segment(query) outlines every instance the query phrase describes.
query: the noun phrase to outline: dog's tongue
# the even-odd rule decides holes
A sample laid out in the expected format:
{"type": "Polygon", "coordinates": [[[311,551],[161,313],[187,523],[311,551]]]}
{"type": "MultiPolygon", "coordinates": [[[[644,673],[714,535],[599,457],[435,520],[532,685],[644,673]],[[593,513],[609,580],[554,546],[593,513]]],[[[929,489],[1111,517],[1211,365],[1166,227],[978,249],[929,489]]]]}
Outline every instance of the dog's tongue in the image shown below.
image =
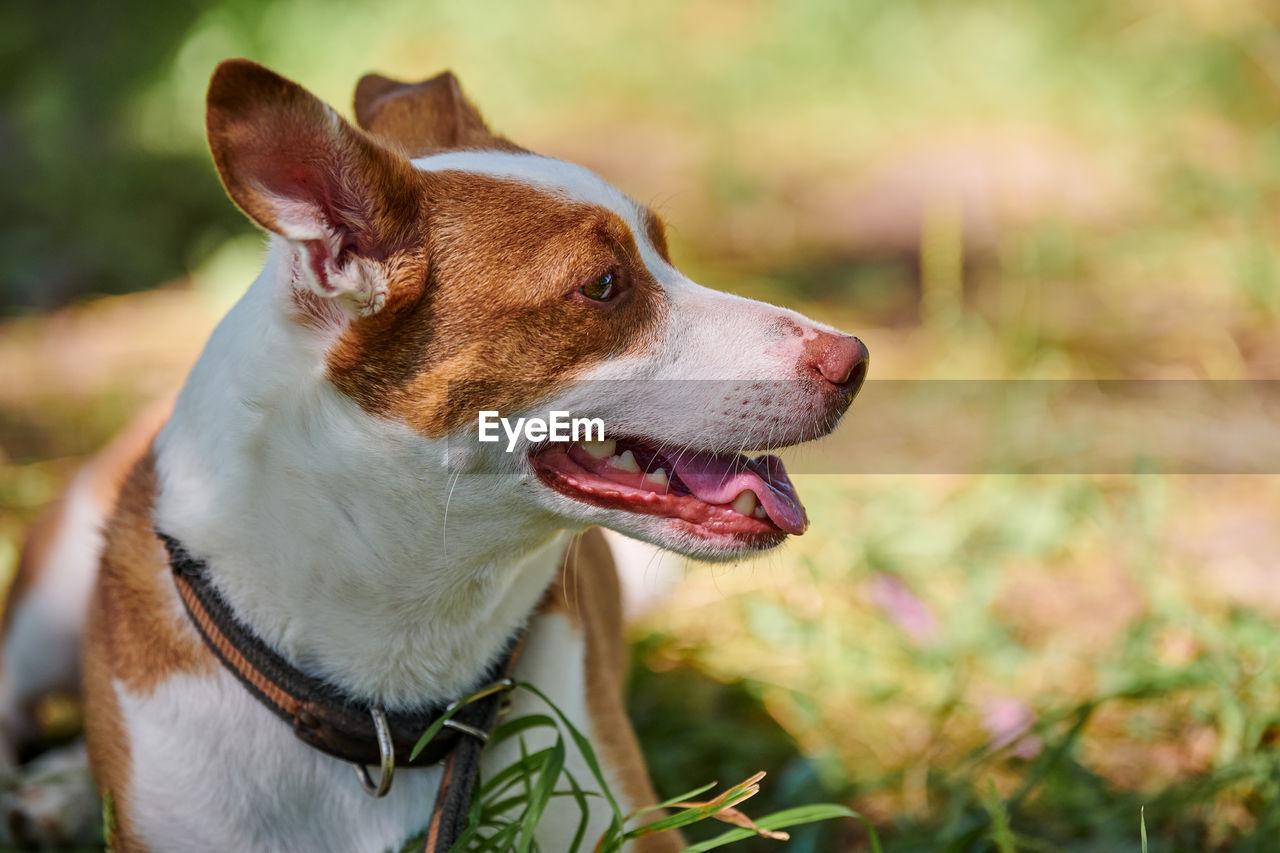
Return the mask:
{"type": "Polygon", "coordinates": [[[732,502],[744,489],[753,491],[770,519],[785,532],[800,535],[808,526],[807,515],[779,458],[772,455],[763,455],[754,459],[741,455],[698,454],[679,454],[672,464],[677,475],[697,498],[708,503],[721,504],[732,502]]]}

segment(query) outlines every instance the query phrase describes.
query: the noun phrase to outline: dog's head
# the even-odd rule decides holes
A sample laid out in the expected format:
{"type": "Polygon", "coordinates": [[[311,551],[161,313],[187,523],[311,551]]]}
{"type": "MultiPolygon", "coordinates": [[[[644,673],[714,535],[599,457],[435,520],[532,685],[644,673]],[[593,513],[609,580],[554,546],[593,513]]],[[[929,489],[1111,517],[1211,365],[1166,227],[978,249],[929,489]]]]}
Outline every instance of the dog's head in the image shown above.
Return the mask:
{"type": "Polygon", "coordinates": [[[323,377],[370,416],[403,424],[425,443],[445,447],[450,469],[486,480],[489,494],[511,497],[561,527],[603,525],[691,555],[725,557],[775,544],[808,525],[803,508],[776,456],[749,457],[739,451],[786,446],[818,437],[833,429],[866,377],[867,351],[859,341],[790,311],[703,288],[679,273],[670,258],[658,215],[580,167],[524,151],[490,132],[449,73],[413,86],[373,76],[362,79],[355,103],[360,130],[299,86],[253,63],[234,59],[218,67],[208,97],[208,140],[222,180],[233,200],[256,222],[283,239],[276,306],[299,333],[320,344],[323,377]],[[479,413],[495,411],[512,420],[560,411],[603,421],[605,440],[560,442],[527,437],[479,441],[479,413]]]}

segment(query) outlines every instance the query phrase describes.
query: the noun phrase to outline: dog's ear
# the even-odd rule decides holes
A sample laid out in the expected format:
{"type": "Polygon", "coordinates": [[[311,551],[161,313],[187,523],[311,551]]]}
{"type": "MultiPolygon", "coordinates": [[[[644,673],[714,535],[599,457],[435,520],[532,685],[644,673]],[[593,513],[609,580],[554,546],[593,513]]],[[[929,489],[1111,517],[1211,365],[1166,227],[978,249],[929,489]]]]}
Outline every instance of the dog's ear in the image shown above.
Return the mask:
{"type": "Polygon", "coordinates": [[[421,222],[422,176],[407,160],[346,123],[336,112],[302,87],[249,60],[227,60],[215,69],[208,92],[206,117],[209,145],[224,186],[235,203],[260,225],[302,247],[299,273],[319,296],[346,296],[366,314],[381,308],[388,294],[388,259],[414,250],[421,222]]]}
{"type": "Polygon", "coordinates": [[[378,137],[395,143],[412,158],[444,150],[465,148],[519,150],[517,146],[492,133],[485,124],[479,112],[463,93],[455,75],[446,71],[420,83],[404,83],[375,74],[365,75],[357,84],[354,100],[354,110],[358,125],[378,137]]]}

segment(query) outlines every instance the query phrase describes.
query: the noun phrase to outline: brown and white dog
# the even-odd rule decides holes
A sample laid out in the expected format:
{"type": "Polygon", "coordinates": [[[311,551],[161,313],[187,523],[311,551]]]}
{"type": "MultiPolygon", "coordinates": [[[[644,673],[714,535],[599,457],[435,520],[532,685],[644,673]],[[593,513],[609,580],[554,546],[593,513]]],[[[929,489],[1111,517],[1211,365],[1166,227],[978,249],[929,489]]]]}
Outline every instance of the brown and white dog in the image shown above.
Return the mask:
{"type": "MultiPolygon", "coordinates": [[[[41,692],[77,679],[75,645],[82,630],[87,742],[95,783],[114,803],[116,850],[375,851],[395,849],[425,826],[441,774],[437,767],[400,771],[387,797],[370,799],[347,765],[300,742],[208,651],[180,601],[159,530],[205,561],[213,584],[241,621],[294,666],[388,711],[453,699],[474,689],[521,625],[529,626],[517,676],[542,688],[594,742],[624,812],[656,801],[621,700],[622,643],[617,579],[600,535],[570,536],[595,524],[695,557],[726,560],[776,545],[808,522],[777,460],[742,456],[739,449],[785,446],[824,435],[843,415],[867,370],[861,342],[790,311],[699,287],[672,266],[659,217],[582,167],[530,153],[491,133],[448,73],[415,86],[367,76],[356,93],[357,130],[303,88],[251,62],[233,59],[217,68],[208,91],[208,136],[219,174],[236,205],[272,234],[265,269],[215,331],[168,415],[143,422],[82,473],[23,554],[21,587],[11,599],[3,661],[3,718],[11,739],[28,733],[27,707],[41,692]],[[479,410],[530,416],[560,411],[604,420],[608,441],[568,443],[519,439],[516,447],[476,441],[479,410]]],[[[568,849],[576,805],[551,806],[537,833],[541,850],[568,849]]],[[[670,832],[633,842],[637,852],[680,849],[670,832]]],[[[514,713],[544,711],[528,695],[516,693],[514,713]]],[[[603,804],[592,813],[592,838],[609,823],[603,804]]],[[[488,768],[513,759],[500,749],[484,756],[488,768]]],[[[578,780],[591,778],[579,760],[569,759],[578,780]]]]}

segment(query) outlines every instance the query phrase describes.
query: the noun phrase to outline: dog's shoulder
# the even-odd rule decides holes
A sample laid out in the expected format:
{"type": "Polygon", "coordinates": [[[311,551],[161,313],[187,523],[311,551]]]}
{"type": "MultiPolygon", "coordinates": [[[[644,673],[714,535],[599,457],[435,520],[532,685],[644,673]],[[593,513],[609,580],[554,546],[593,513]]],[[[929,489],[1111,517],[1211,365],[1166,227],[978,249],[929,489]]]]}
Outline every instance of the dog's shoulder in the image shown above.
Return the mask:
{"type": "Polygon", "coordinates": [[[107,527],[97,592],[91,607],[100,618],[90,623],[91,643],[107,651],[112,677],[135,693],[148,693],[160,682],[177,672],[198,673],[214,671],[215,661],[188,622],[170,574],[167,553],[153,526],[152,516],[157,485],[154,455],[149,451],[138,460],[123,487],[113,515],[107,527]]]}
{"type": "Polygon", "coordinates": [[[133,774],[128,722],[123,715],[121,689],[136,697],[150,695],[161,682],[179,673],[203,674],[215,672],[216,662],[187,623],[169,573],[167,555],[151,524],[157,482],[154,459],[149,449],[135,464],[124,483],[106,529],[100,569],[90,607],[85,639],[84,682],[86,704],[94,710],[86,719],[86,733],[95,783],[111,804],[108,831],[117,850],[142,849],[133,835],[129,794],[133,774]]]}

